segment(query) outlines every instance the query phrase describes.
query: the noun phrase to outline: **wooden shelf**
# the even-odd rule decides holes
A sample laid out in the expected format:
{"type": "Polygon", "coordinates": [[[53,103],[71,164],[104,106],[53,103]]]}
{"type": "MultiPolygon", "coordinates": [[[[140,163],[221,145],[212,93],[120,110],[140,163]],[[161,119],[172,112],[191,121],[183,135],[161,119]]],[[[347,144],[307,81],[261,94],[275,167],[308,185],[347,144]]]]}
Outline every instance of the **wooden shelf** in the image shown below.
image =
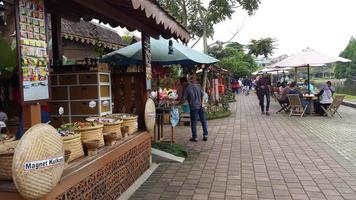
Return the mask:
{"type": "MultiPolygon", "coordinates": [[[[73,118],[85,117],[94,116],[101,116],[112,113],[112,102],[111,81],[111,77],[110,73],[102,72],[90,72],[86,73],[82,72],[82,73],[51,73],[52,90],[52,94],[53,100],[50,101],[50,103],[56,104],[51,107],[55,108],[59,108],[61,103],[65,109],[65,114],[64,116],[68,122],[72,122],[73,118]],[[97,104],[93,111],[89,106],[89,102],[94,100],[97,104]],[[104,106],[103,103],[105,101],[109,101],[108,106],[104,106]],[[78,114],[82,112],[84,114],[78,114]]],[[[53,125],[57,127],[58,119],[54,119],[53,125]]],[[[56,113],[51,117],[60,117],[56,113]]],[[[58,111],[54,111],[51,113],[55,113],[58,111]]]]}

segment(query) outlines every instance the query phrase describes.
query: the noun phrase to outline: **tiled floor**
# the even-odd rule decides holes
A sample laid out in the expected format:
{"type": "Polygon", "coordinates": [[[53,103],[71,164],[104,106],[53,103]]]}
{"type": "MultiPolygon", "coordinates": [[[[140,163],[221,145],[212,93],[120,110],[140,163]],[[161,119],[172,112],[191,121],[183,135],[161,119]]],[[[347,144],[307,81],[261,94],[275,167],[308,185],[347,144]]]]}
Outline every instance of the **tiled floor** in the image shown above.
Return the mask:
{"type": "MultiPolygon", "coordinates": [[[[238,96],[238,101],[232,105],[233,116],[224,119],[209,121],[209,142],[188,143],[190,136],[190,127],[178,127],[177,132],[178,142],[186,146],[189,152],[189,156],[183,164],[171,163],[161,163],[159,168],[130,199],[142,199],[229,199],[279,199],[283,200],[294,199],[327,199],[331,200],[344,199],[356,200],[356,145],[356,109],[342,107],[341,112],[344,118],[305,117],[304,119],[290,118],[285,114],[273,114],[269,117],[260,114],[256,96],[251,94],[250,96],[238,96]]],[[[271,110],[275,111],[279,108],[274,101],[271,110]]]]}

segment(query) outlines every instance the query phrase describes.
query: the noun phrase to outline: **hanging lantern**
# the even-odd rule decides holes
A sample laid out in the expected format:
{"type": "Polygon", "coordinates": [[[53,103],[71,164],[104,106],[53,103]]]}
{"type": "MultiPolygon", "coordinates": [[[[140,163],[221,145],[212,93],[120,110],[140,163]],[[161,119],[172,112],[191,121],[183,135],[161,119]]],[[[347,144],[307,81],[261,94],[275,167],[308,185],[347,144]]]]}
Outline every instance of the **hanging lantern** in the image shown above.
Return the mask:
{"type": "Polygon", "coordinates": [[[171,55],[173,54],[173,42],[174,41],[170,40],[169,41],[168,54],[171,55]]]}
{"type": "Polygon", "coordinates": [[[6,20],[7,16],[6,15],[6,10],[8,9],[6,9],[4,1],[0,1],[0,26],[6,26],[7,24],[6,25],[6,20]]]}

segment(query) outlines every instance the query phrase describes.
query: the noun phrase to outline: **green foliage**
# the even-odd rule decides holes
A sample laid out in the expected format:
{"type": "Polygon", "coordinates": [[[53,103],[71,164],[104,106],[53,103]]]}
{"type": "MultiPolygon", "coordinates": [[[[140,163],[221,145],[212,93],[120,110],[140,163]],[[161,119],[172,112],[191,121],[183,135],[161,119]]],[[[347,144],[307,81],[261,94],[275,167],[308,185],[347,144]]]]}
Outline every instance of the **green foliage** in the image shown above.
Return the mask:
{"type": "Polygon", "coordinates": [[[17,67],[16,58],[17,58],[16,47],[12,47],[2,38],[0,38],[0,77],[3,78],[7,78],[11,77],[14,71],[17,67]]]}
{"type": "Polygon", "coordinates": [[[263,38],[259,40],[252,39],[248,45],[247,44],[248,51],[249,49],[249,54],[254,55],[257,57],[260,56],[264,56],[266,59],[270,54],[271,56],[276,48],[275,44],[276,40],[271,38],[263,38]]]}
{"type": "Polygon", "coordinates": [[[216,59],[222,60],[223,58],[232,56],[239,52],[244,53],[244,52],[232,47],[228,45],[227,44],[224,48],[223,45],[220,43],[221,44],[217,43],[219,44],[214,45],[208,49],[208,54],[213,57],[218,58],[216,59]]]}
{"type": "Polygon", "coordinates": [[[235,11],[235,8],[240,7],[247,11],[249,15],[253,15],[254,11],[258,9],[261,0],[210,0],[207,8],[204,7],[200,0],[158,0],[159,3],[170,12],[173,16],[190,30],[193,38],[202,37],[203,33],[204,21],[207,27],[207,37],[212,37],[214,34],[214,25],[227,19],[232,19],[231,18],[235,11]]]}
{"type": "Polygon", "coordinates": [[[176,156],[185,158],[188,157],[188,153],[187,152],[182,145],[178,144],[171,144],[173,145],[166,143],[152,143],[152,147],[168,153],[172,154],[176,156]]]}
{"type": "Polygon", "coordinates": [[[241,52],[245,52],[244,51],[245,46],[237,42],[233,42],[229,43],[225,46],[228,47],[229,47],[241,52]]]}
{"type": "Polygon", "coordinates": [[[219,111],[211,112],[206,112],[206,119],[209,120],[224,118],[228,117],[232,114],[230,110],[217,110],[219,111]]]}
{"type": "Polygon", "coordinates": [[[346,58],[351,60],[351,62],[347,63],[339,63],[335,64],[335,70],[334,70],[336,78],[346,78],[354,80],[356,80],[356,39],[353,37],[352,36],[349,42],[349,43],[345,49],[340,53],[340,57],[346,58]]]}
{"type": "Polygon", "coordinates": [[[233,73],[235,77],[241,77],[249,75],[254,71],[255,71],[257,67],[256,64],[251,56],[242,52],[229,48],[228,46],[226,51],[230,51],[230,54],[226,57],[222,58],[220,62],[219,63],[220,66],[228,70],[233,73]]]}
{"type": "Polygon", "coordinates": [[[122,38],[122,39],[126,44],[130,44],[131,43],[133,38],[132,37],[131,35],[124,35],[120,37],[122,38]]]}

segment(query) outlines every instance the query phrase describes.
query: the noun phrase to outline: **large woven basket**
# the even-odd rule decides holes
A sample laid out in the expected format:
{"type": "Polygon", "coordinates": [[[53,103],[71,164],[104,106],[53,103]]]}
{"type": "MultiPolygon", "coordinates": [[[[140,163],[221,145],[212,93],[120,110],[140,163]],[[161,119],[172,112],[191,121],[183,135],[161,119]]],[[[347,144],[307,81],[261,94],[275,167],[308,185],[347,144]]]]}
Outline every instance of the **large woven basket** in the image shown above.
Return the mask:
{"type": "Polygon", "coordinates": [[[19,141],[14,141],[10,142],[2,143],[0,145],[0,180],[12,180],[12,164],[14,152],[16,146],[18,142],[19,141]]]}
{"type": "Polygon", "coordinates": [[[128,135],[132,134],[138,131],[138,115],[134,114],[124,113],[116,113],[118,114],[113,114],[109,116],[112,117],[117,118],[123,120],[122,126],[128,126],[129,128],[128,135]]]}
{"type": "Polygon", "coordinates": [[[72,135],[64,136],[62,137],[63,141],[64,149],[71,152],[69,158],[68,157],[68,162],[72,161],[78,158],[80,158],[84,156],[84,152],[81,140],[81,134],[76,134],[72,135]]]}
{"type": "MultiPolygon", "coordinates": [[[[121,139],[122,138],[121,129],[123,121],[121,119],[115,118],[111,118],[115,121],[111,122],[97,122],[95,123],[103,124],[103,134],[107,133],[111,133],[113,132],[117,135],[117,139],[121,139]]],[[[98,117],[91,117],[86,119],[87,121],[92,122],[98,119],[98,117]]],[[[108,118],[106,117],[99,117],[102,118],[108,118]]]]}
{"type": "Polygon", "coordinates": [[[63,140],[55,128],[47,124],[37,124],[30,128],[22,137],[16,147],[12,164],[13,176],[13,180],[18,191],[24,199],[40,199],[53,190],[60,180],[62,176],[64,168],[64,155],[63,140]]]}
{"type": "Polygon", "coordinates": [[[73,132],[81,134],[81,140],[83,144],[85,141],[98,140],[100,141],[100,147],[104,146],[105,145],[104,141],[103,132],[103,125],[101,124],[95,124],[95,126],[88,127],[82,128],[75,128],[73,132]]]}

